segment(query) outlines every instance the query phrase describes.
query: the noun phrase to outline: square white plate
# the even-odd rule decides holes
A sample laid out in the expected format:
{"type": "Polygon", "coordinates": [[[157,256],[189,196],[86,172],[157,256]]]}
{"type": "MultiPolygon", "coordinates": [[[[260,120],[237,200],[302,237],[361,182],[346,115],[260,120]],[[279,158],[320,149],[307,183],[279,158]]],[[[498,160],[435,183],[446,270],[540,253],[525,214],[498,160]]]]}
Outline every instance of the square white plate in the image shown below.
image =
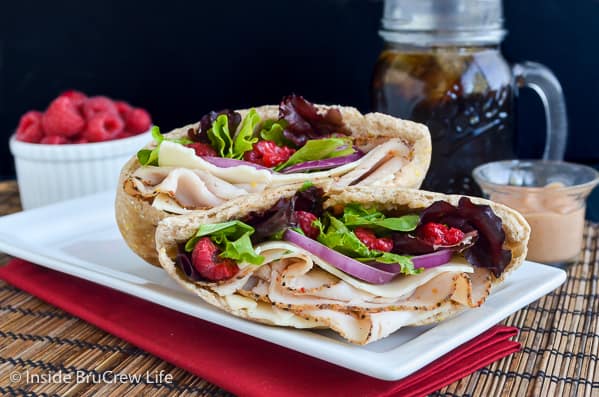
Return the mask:
{"type": "Polygon", "coordinates": [[[221,325],[379,379],[396,380],[407,376],[488,329],[519,309],[547,294],[565,281],[566,273],[559,269],[527,261],[493,292],[482,307],[466,311],[437,325],[421,327],[406,327],[380,341],[364,346],[355,346],[343,341],[332,332],[299,330],[262,325],[238,318],[216,309],[184,290],[160,269],[148,265],[129,250],[117,229],[113,211],[114,195],[111,191],[7,216],[0,218],[0,250],[14,256],[118,290],[207,321],[221,325]]]}

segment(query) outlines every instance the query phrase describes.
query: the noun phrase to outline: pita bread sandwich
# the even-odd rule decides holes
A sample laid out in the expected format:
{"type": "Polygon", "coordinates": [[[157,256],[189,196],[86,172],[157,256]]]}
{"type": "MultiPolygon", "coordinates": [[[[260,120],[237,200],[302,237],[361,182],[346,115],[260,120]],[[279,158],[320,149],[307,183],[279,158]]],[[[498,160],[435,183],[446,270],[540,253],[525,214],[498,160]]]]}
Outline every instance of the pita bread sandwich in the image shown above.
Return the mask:
{"type": "Polygon", "coordinates": [[[331,329],[353,344],[366,344],[383,338],[402,327],[434,323],[467,309],[481,306],[492,290],[525,259],[530,231],[529,226],[521,215],[508,207],[482,199],[399,188],[373,187],[347,187],[341,190],[329,187],[306,184],[271,189],[264,193],[244,196],[216,209],[164,219],[157,227],[156,242],[160,263],[171,277],[205,301],[236,316],[262,323],[286,327],[331,329]]]}
{"type": "Polygon", "coordinates": [[[158,265],[154,245],[156,223],[168,216],[220,206],[229,200],[251,193],[259,193],[272,188],[310,181],[332,180],[335,187],[375,185],[418,188],[430,166],[431,142],[428,130],[424,125],[377,113],[362,114],[353,107],[314,105],[298,95],[284,97],[279,106],[263,106],[247,110],[212,112],[206,115],[198,122],[162,135],[156,126],[153,131],[154,141],[141,151],[126,164],[122,171],[116,199],[116,219],[122,234],[133,251],[152,264],[158,265]]]}

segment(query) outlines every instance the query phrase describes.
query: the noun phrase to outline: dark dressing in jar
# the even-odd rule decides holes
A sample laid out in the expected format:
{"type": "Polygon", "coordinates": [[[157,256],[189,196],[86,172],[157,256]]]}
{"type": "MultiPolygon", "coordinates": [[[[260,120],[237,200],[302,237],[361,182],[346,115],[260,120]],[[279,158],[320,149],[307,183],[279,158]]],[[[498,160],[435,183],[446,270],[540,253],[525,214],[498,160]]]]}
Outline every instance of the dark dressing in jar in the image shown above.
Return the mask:
{"type": "Polygon", "coordinates": [[[501,0],[385,0],[381,34],[386,44],[375,65],[371,89],[373,108],[377,111],[420,122],[428,126],[432,140],[432,152],[431,165],[423,185],[424,189],[441,192],[480,195],[481,191],[470,175],[479,164],[515,157],[515,99],[519,87],[529,86],[539,94],[545,107],[547,130],[544,159],[559,160],[563,158],[567,134],[567,123],[565,105],[559,82],[547,68],[537,63],[526,62],[509,66],[498,48],[505,35],[501,0]]]}

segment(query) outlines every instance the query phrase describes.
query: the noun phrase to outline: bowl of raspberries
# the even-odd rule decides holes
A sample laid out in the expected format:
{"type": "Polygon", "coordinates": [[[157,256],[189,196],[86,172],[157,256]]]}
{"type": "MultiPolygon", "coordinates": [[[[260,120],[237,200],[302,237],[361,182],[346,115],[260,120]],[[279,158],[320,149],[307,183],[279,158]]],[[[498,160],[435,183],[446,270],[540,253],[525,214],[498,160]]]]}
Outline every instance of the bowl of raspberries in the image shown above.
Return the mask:
{"type": "Polygon", "coordinates": [[[138,149],[150,140],[151,117],[145,109],[134,107],[124,101],[114,100],[105,96],[88,96],[79,91],[69,90],[61,94],[50,103],[45,111],[29,111],[22,115],[15,133],[11,136],[9,144],[14,158],[22,205],[25,210],[64,200],[115,188],[121,168],[138,149]]]}

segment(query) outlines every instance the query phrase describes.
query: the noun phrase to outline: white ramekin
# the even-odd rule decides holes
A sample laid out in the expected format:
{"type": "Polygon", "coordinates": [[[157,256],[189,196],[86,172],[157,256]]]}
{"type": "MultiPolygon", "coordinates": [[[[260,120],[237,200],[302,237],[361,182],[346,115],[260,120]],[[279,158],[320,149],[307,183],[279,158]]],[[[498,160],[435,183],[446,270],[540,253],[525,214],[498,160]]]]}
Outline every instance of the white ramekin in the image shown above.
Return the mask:
{"type": "Polygon", "coordinates": [[[9,146],[15,160],[15,165],[22,207],[26,210],[52,203],[116,188],[121,168],[134,154],[151,140],[150,131],[128,138],[96,143],[56,145],[35,144],[23,142],[16,140],[15,135],[11,136],[9,146]]]}

